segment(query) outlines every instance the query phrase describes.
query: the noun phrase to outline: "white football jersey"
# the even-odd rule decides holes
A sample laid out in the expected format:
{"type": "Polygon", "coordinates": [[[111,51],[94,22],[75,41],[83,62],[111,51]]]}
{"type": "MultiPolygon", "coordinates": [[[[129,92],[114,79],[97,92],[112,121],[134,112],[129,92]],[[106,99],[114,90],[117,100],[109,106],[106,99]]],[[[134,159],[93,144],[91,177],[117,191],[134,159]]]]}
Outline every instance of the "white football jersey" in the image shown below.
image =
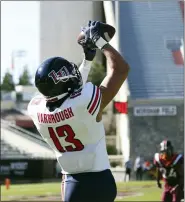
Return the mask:
{"type": "Polygon", "coordinates": [[[50,146],[54,150],[56,154],[57,159],[61,167],[63,174],[69,174],[87,172],[95,172],[104,170],[110,168],[110,166],[106,148],[105,133],[104,127],[102,121],[96,123],[96,117],[99,111],[101,99],[101,93],[98,87],[89,82],[84,85],[83,89],[73,94],[63,102],[63,104],[58,108],[51,112],[47,109],[46,105],[46,101],[44,97],[40,95],[33,98],[30,102],[28,106],[28,112],[39,132],[43,138],[50,146]]]}

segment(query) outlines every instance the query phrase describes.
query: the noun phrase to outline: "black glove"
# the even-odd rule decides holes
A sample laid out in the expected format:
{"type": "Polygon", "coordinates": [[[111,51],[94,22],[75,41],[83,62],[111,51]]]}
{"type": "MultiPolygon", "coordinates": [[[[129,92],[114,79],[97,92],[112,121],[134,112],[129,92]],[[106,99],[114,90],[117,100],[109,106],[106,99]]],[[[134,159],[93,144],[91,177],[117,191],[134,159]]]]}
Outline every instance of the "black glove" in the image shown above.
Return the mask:
{"type": "Polygon", "coordinates": [[[89,20],[89,23],[87,27],[84,27],[80,30],[84,32],[85,33],[88,33],[88,34],[86,34],[85,34],[85,38],[86,36],[84,43],[79,44],[82,46],[84,52],[85,58],[86,60],[91,61],[93,60],[96,54],[96,50],[95,48],[91,48],[91,45],[90,46],[89,48],[89,43],[91,44],[90,39],[89,40],[88,36],[89,32],[91,31],[89,30],[90,24],[91,23],[89,20]],[[89,41],[88,43],[86,42],[89,41]]]}
{"type": "Polygon", "coordinates": [[[159,182],[157,182],[158,189],[159,187],[161,190],[162,186],[160,182],[159,182]]]}
{"type": "MultiPolygon", "coordinates": [[[[90,49],[96,49],[98,48],[96,44],[96,43],[101,36],[100,22],[98,21],[89,21],[87,26],[83,28],[82,27],[82,31],[83,31],[85,35],[85,39],[81,41],[80,42],[79,44],[90,49]]],[[[107,43],[106,41],[105,43],[107,43]]]]}
{"type": "Polygon", "coordinates": [[[85,60],[92,61],[94,58],[96,54],[96,49],[91,49],[87,47],[83,47],[85,58],[85,60]]]}

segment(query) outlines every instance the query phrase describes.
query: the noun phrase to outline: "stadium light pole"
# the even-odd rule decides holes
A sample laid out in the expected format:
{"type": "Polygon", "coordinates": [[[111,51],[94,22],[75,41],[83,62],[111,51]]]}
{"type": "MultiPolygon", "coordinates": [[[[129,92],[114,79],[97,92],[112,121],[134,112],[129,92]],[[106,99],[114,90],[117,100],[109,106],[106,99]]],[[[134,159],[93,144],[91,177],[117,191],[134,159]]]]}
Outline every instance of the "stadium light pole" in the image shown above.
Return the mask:
{"type": "MultiPolygon", "coordinates": [[[[129,124],[129,120],[127,112],[123,113],[121,113],[117,115],[116,120],[117,129],[116,138],[116,148],[120,155],[121,151],[123,156],[123,161],[127,161],[129,159],[130,155],[130,135],[129,124]]],[[[117,33],[117,51],[122,55],[123,55],[121,47],[120,35],[121,31],[120,27],[121,23],[120,13],[121,8],[120,6],[121,2],[119,1],[115,1],[115,21],[117,33]]],[[[130,93],[129,94],[127,79],[126,79],[124,83],[120,89],[117,96],[116,96],[119,102],[124,103],[125,103],[126,107],[127,107],[128,96],[130,93]]]]}
{"type": "Polygon", "coordinates": [[[115,1],[115,16],[116,26],[117,40],[117,51],[120,52],[120,2],[119,1],[115,1]]]}
{"type": "MultiPolygon", "coordinates": [[[[117,46],[116,48],[119,53],[120,51],[120,3],[119,1],[115,1],[115,18],[116,30],[117,46]]],[[[119,155],[121,152],[120,138],[119,123],[117,123],[116,141],[116,148],[119,155]]],[[[116,97],[118,98],[119,101],[120,99],[120,94],[118,93],[116,97]]],[[[115,121],[118,122],[119,122],[119,118],[115,121]]],[[[117,116],[119,116],[118,114],[117,116]]]]}

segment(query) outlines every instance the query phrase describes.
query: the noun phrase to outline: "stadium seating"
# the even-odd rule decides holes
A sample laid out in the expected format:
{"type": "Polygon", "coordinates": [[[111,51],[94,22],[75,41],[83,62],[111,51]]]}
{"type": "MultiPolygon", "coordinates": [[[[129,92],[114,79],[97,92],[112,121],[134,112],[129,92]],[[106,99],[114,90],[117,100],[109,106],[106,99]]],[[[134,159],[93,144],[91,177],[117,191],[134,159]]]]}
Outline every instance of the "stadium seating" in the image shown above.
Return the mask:
{"type": "Polygon", "coordinates": [[[35,134],[29,132],[17,126],[10,122],[1,120],[1,144],[2,151],[4,158],[9,158],[9,156],[15,158],[25,158],[23,157],[39,159],[41,158],[44,159],[53,159],[55,158],[54,153],[51,149],[42,138],[35,134]],[[8,153],[5,152],[8,151],[8,153]]]}
{"type": "Polygon", "coordinates": [[[180,7],[177,1],[170,1],[167,3],[164,1],[145,1],[141,2],[129,1],[121,1],[120,4],[120,46],[121,52],[131,66],[131,70],[128,79],[129,88],[131,95],[131,99],[172,99],[180,98],[183,99],[184,93],[184,86],[183,82],[184,78],[183,73],[184,71],[183,64],[179,65],[175,64],[172,51],[170,48],[179,48],[179,44],[183,38],[183,22],[180,7]]]}
{"type": "Polygon", "coordinates": [[[28,154],[24,152],[22,152],[15,147],[12,146],[3,140],[1,138],[1,159],[19,159],[31,157],[29,156],[32,154],[28,154]]]}

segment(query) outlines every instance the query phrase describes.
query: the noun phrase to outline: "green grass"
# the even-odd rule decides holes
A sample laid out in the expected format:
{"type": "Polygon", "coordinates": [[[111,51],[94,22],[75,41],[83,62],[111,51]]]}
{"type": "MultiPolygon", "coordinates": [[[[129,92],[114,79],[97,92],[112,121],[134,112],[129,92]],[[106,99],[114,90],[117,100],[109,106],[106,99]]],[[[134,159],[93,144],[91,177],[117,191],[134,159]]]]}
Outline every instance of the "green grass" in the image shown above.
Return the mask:
{"type": "MultiPolygon", "coordinates": [[[[132,181],[134,182],[121,183],[117,183],[118,192],[118,196],[116,200],[117,201],[160,201],[161,194],[161,190],[156,187],[156,183],[153,181],[148,181],[136,182],[132,181]],[[119,198],[119,193],[121,192],[124,197],[119,198]],[[132,192],[133,196],[129,196],[130,192],[131,194],[132,192]]],[[[11,185],[9,190],[6,190],[5,186],[1,186],[1,200],[3,201],[20,199],[24,200],[27,198],[24,197],[44,196],[50,196],[54,195],[56,196],[60,196],[60,183],[43,183],[39,184],[29,184],[15,185],[11,185]]]]}
{"type": "Polygon", "coordinates": [[[121,199],[120,200],[118,196],[116,202],[117,201],[160,201],[161,195],[161,191],[158,187],[157,189],[156,182],[154,181],[144,181],[140,182],[130,181],[132,182],[122,183],[117,183],[118,190],[118,194],[119,196],[119,192],[121,192],[125,193],[125,197],[124,197],[121,199]],[[131,196],[126,196],[129,191],[132,194],[128,194],[131,196]],[[130,195],[133,194],[132,196],[130,195]]]}
{"type": "Polygon", "coordinates": [[[11,200],[21,198],[24,196],[30,197],[31,196],[38,196],[56,195],[60,194],[60,183],[42,183],[40,184],[27,184],[15,185],[11,185],[9,189],[8,190],[4,187],[6,186],[1,186],[1,200],[11,200]]]}

